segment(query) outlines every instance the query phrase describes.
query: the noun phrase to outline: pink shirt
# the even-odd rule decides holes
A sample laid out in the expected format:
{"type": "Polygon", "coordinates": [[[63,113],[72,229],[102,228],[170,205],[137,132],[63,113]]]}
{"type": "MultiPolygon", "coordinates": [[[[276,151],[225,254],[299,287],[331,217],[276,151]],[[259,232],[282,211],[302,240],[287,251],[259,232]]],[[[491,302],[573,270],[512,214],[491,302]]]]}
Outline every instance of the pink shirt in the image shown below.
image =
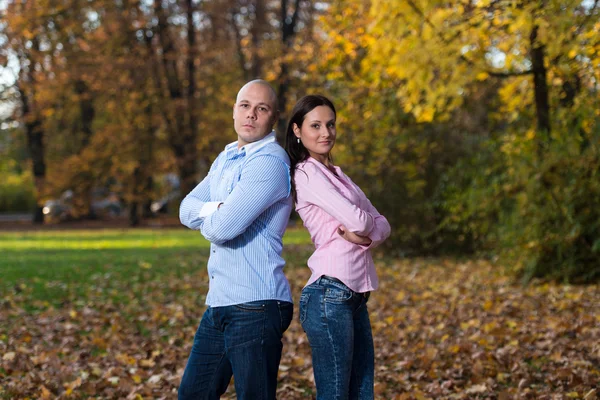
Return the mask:
{"type": "Polygon", "coordinates": [[[366,292],[378,288],[378,280],[370,250],[385,240],[390,235],[390,226],[385,217],[378,212],[358,186],[336,166],[332,166],[336,174],[310,156],[306,161],[299,163],[294,174],[297,196],[296,209],[309,232],[315,247],[315,251],[307,262],[312,274],[306,285],[312,283],[324,274],[340,280],[355,292],[366,292]],[[342,224],[349,230],[359,235],[368,237],[373,241],[369,246],[353,244],[342,238],[336,230],[342,224]]]}

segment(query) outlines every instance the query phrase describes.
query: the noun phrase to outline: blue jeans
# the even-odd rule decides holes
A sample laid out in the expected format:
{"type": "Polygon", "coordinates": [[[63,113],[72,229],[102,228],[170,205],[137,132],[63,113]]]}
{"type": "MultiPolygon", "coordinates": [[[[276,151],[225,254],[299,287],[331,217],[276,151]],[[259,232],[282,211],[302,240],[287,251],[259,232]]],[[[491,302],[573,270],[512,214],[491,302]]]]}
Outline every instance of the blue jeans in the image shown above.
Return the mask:
{"type": "Polygon", "coordinates": [[[276,398],[277,376],[282,350],[282,336],[290,324],[293,314],[293,303],[274,300],[264,300],[223,307],[209,307],[204,313],[194,339],[194,343],[183,375],[178,394],[178,399],[200,399],[207,400],[218,399],[226,390],[233,374],[237,398],[245,400],[270,400],[276,398]]]}
{"type": "Polygon", "coordinates": [[[349,399],[372,400],[374,396],[374,348],[371,327],[367,307],[369,293],[356,293],[339,281],[322,276],[317,281],[303,289],[300,300],[300,321],[310,343],[317,394],[317,400],[344,400],[349,399]]]}

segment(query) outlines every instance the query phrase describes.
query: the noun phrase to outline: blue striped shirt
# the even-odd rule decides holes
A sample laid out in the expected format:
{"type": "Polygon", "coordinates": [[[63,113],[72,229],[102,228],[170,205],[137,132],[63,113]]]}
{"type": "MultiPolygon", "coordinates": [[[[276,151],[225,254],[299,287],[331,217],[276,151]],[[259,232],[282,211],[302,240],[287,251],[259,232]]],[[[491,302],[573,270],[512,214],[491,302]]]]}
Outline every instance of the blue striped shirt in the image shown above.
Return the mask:
{"type": "Polygon", "coordinates": [[[289,166],[289,159],[283,148],[275,142],[275,135],[274,131],[259,141],[248,144],[239,149],[236,142],[227,145],[214,162],[208,174],[183,200],[180,207],[180,219],[183,225],[199,231],[211,244],[208,266],[209,287],[205,303],[212,307],[225,306],[266,299],[292,301],[289,284],[283,272],[285,262],[281,256],[283,235],[287,225],[292,206],[289,166]],[[198,213],[209,202],[223,202],[218,210],[207,216],[201,218],[198,213]]]}

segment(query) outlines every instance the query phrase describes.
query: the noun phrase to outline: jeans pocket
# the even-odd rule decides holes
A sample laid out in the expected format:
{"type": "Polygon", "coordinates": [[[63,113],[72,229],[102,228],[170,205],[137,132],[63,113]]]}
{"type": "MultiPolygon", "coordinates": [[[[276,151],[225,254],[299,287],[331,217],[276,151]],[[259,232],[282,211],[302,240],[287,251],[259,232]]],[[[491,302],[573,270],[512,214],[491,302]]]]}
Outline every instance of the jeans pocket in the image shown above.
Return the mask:
{"type": "Polygon", "coordinates": [[[299,317],[301,324],[306,320],[307,314],[307,308],[310,295],[309,293],[302,292],[299,303],[299,317]]]}
{"type": "Polygon", "coordinates": [[[326,302],[339,303],[344,303],[352,299],[353,293],[350,289],[344,289],[337,287],[330,286],[325,289],[324,299],[326,302]]]}
{"type": "Polygon", "coordinates": [[[266,306],[264,301],[255,301],[253,302],[242,303],[240,304],[234,305],[235,308],[239,310],[251,312],[265,312],[265,310],[266,306]]]}

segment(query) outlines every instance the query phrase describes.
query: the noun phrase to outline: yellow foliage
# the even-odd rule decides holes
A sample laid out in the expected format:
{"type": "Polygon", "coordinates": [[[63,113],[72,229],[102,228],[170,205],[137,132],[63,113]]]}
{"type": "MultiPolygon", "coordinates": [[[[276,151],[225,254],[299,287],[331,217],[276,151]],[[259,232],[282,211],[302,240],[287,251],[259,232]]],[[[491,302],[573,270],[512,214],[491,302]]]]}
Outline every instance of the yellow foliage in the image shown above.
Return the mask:
{"type": "Polygon", "coordinates": [[[576,57],[578,53],[579,52],[575,49],[573,49],[569,51],[568,56],[568,57],[572,59],[576,57]]]}
{"type": "MultiPolygon", "coordinates": [[[[514,71],[519,72],[529,68],[529,57],[532,44],[529,39],[535,25],[536,31],[536,45],[545,45],[548,59],[565,54],[569,59],[575,59],[578,54],[598,54],[590,39],[597,35],[597,29],[573,30],[572,9],[565,10],[563,4],[557,1],[549,1],[541,12],[536,1],[516,7],[515,2],[497,2],[493,4],[488,0],[475,2],[477,8],[492,11],[467,13],[462,4],[417,0],[410,3],[385,0],[374,0],[368,15],[373,19],[366,32],[379,39],[374,42],[368,42],[369,50],[368,58],[370,65],[381,65],[390,76],[403,80],[402,87],[398,89],[398,95],[404,99],[403,107],[406,112],[412,112],[419,121],[430,121],[433,113],[425,107],[426,103],[434,109],[433,118],[444,119],[448,112],[461,104],[460,98],[472,83],[489,80],[492,69],[499,72],[514,71]],[[586,39],[585,43],[571,40],[574,34],[586,39]]],[[[511,119],[516,119],[523,108],[531,105],[533,96],[532,85],[527,83],[528,76],[502,79],[501,93],[503,112],[511,119]]],[[[597,71],[598,60],[590,60],[597,71]]]]}

